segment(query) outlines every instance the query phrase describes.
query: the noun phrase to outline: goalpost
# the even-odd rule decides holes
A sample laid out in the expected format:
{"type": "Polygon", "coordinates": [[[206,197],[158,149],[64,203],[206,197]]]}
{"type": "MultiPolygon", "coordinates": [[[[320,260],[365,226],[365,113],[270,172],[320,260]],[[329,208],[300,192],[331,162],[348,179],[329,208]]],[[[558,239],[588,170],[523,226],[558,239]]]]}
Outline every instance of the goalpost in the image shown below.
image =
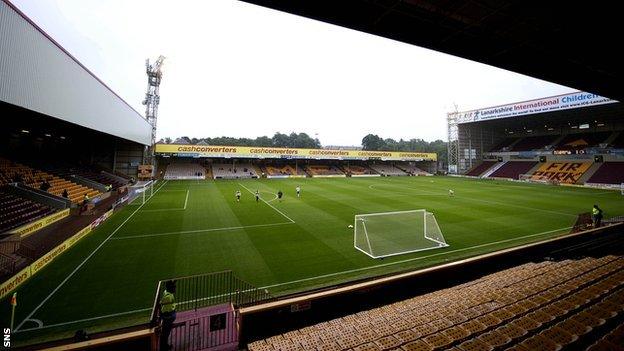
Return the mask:
{"type": "Polygon", "coordinates": [[[422,209],[416,210],[355,215],[354,230],[354,247],[365,254],[372,258],[381,258],[439,248],[448,247],[433,213],[422,209]]]}
{"type": "Polygon", "coordinates": [[[153,196],[154,192],[154,187],[155,181],[150,180],[146,182],[140,182],[128,188],[128,204],[137,204],[142,205],[153,196]],[[134,201],[138,199],[141,200],[134,201]]]}

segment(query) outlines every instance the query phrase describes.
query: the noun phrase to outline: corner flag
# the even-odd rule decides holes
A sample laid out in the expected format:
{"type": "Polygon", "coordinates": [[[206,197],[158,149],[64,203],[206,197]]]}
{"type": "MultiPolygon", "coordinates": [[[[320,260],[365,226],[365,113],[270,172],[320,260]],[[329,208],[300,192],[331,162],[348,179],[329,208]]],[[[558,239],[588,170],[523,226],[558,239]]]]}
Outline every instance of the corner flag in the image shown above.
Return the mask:
{"type": "Polygon", "coordinates": [[[16,296],[17,294],[18,293],[14,292],[11,298],[10,303],[12,307],[12,311],[11,318],[10,327],[12,331],[13,329],[15,312],[15,308],[17,304],[16,296]]]}

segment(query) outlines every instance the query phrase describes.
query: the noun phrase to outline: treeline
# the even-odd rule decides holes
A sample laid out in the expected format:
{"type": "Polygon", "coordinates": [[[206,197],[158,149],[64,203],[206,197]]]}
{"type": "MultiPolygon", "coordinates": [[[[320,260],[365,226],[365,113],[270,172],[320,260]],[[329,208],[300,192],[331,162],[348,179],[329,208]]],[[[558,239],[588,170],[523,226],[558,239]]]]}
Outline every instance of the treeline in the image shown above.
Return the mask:
{"type": "Polygon", "coordinates": [[[364,150],[398,151],[411,151],[437,153],[439,162],[440,161],[447,163],[447,142],[440,140],[439,139],[431,142],[426,141],[422,139],[413,139],[407,140],[401,139],[397,141],[391,138],[385,139],[373,134],[367,134],[362,140],[362,146],[364,150]]]}
{"type": "MultiPolygon", "coordinates": [[[[170,138],[161,139],[158,143],[164,143],[169,144],[181,141],[188,144],[193,144],[204,143],[210,145],[249,146],[274,147],[295,148],[303,148],[316,149],[321,148],[321,144],[318,139],[314,139],[305,133],[296,133],[284,134],[277,132],[272,137],[264,136],[258,137],[254,139],[248,138],[219,137],[213,138],[190,138],[186,136],[179,138],[175,141],[170,138]]],[[[440,140],[429,142],[422,139],[396,140],[389,138],[385,139],[373,134],[368,134],[362,140],[361,146],[365,150],[396,151],[412,151],[437,153],[439,161],[446,163],[447,159],[447,142],[440,140]]]]}
{"type": "MultiPolygon", "coordinates": [[[[264,136],[258,137],[254,139],[248,138],[219,137],[211,138],[190,138],[186,136],[180,138],[184,143],[192,144],[205,143],[209,145],[247,146],[275,147],[294,148],[302,148],[315,149],[322,148],[319,139],[314,139],[305,133],[296,133],[284,134],[277,132],[272,137],[264,136]]],[[[171,138],[165,138],[158,142],[169,144],[174,143],[171,138]]]]}

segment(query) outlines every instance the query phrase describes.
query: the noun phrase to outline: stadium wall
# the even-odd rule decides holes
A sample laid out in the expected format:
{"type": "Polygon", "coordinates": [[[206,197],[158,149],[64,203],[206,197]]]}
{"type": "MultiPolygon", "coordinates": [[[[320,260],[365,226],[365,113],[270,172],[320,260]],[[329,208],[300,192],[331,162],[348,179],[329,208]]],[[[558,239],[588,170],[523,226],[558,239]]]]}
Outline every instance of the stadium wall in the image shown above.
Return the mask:
{"type": "Polygon", "coordinates": [[[151,144],[151,127],[145,119],[58,44],[7,1],[1,0],[0,5],[0,76],[0,100],[72,123],[145,145],[151,144]]]}

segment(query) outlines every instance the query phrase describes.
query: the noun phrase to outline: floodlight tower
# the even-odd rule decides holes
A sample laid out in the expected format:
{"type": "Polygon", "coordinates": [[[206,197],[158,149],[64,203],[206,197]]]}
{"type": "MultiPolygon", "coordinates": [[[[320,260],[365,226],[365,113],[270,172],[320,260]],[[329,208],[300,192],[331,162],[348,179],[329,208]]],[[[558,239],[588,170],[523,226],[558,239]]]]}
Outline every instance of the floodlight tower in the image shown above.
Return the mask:
{"type": "Polygon", "coordinates": [[[160,99],[159,88],[161,82],[162,74],[161,70],[165,57],[160,55],[156,61],[151,65],[149,59],[146,60],[146,73],[148,77],[148,82],[146,96],[142,103],[146,106],[145,118],[152,127],[152,135],[151,144],[144,159],[146,164],[153,164],[154,153],[157,125],[158,107],[160,99]]]}

